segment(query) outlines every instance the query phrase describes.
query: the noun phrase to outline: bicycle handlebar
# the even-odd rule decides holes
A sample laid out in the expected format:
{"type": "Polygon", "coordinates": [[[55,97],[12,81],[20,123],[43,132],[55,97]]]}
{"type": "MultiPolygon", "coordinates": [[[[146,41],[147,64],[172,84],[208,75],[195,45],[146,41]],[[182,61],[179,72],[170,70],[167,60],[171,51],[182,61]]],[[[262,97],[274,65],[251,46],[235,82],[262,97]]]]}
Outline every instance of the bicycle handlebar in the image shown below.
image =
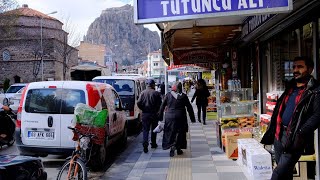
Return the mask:
{"type": "Polygon", "coordinates": [[[79,134],[84,137],[89,137],[91,139],[97,137],[96,135],[92,134],[85,134],[81,133],[78,129],[70,126],[67,127],[67,128],[78,134],[79,134]]]}

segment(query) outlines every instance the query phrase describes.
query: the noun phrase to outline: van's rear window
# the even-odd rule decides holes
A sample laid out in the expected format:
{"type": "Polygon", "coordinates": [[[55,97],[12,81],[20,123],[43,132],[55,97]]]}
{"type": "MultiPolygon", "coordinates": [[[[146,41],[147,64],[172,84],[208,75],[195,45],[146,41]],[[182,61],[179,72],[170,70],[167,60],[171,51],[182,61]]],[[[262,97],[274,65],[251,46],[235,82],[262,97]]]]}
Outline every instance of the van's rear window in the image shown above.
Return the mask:
{"type": "Polygon", "coordinates": [[[109,84],[113,86],[120,96],[123,95],[127,96],[128,95],[134,95],[135,91],[134,85],[134,81],[133,80],[121,79],[95,79],[94,82],[98,82],[105,83],[109,84]]]}
{"type": "Polygon", "coordinates": [[[32,89],[28,91],[25,104],[25,111],[29,113],[40,113],[61,114],[73,114],[75,106],[79,103],[86,103],[84,91],[80,90],[64,89],[32,89]]]}

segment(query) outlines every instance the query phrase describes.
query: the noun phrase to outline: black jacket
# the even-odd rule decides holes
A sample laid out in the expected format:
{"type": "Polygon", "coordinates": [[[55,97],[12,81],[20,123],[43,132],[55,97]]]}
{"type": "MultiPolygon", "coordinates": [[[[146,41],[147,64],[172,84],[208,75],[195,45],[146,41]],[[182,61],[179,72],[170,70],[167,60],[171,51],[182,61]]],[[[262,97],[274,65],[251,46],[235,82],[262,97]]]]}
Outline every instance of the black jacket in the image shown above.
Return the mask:
{"type": "MultiPolygon", "coordinates": [[[[177,95],[177,97],[174,97],[171,92],[170,92],[165,95],[165,96],[159,112],[159,116],[161,120],[162,118],[165,110],[165,120],[164,129],[163,140],[162,145],[163,149],[168,149],[176,143],[176,137],[177,133],[186,133],[188,130],[188,126],[187,115],[186,110],[187,110],[191,121],[195,123],[195,118],[193,109],[188,98],[186,94],[182,93],[182,95],[177,95]]],[[[179,144],[178,146],[185,150],[186,146],[186,138],[183,144],[179,144]]]]}
{"type": "MultiPolygon", "coordinates": [[[[289,127],[288,134],[288,142],[284,146],[285,152],[291,152],[298,151],[304,154],[314,154],[314,132],[320,124],[320,90],[319,83],[312,76],[307,85],[307,87],[302,96],[299,103],[297,105],[292,117],[291,123],[289,127]]],[[[281,104],[289,90],[293,87],[294,84],[292,80],[289,84],[289,86],[278,100],[276,105],[268,128],[261,141],[262,144],[268,145],[273,144],[275,136],[276,129],[277,123],[277,117],[279,110],[281,104]]]]}
{"type": "Polygon", "coordinates": [[[160,92],[156,91],[153,89],[149,87],[147,87],[147,89],[143,91],[142,92],[137,102],[137,106],[141,109],[143,113],[158,113],[160,107],[162,102],[162,100],[160,92]]]}
{"type": "Polygon", "coordinates": [[[196,97],[196,104],[199,105],[203,105],[207,106],[208,104],[208,99],[207,99],[210,95],[210,94],[207,88],[202,88],[204,89],[196,89],[196,90],[192,98],[191,102],[193,102],[196,97]]]}

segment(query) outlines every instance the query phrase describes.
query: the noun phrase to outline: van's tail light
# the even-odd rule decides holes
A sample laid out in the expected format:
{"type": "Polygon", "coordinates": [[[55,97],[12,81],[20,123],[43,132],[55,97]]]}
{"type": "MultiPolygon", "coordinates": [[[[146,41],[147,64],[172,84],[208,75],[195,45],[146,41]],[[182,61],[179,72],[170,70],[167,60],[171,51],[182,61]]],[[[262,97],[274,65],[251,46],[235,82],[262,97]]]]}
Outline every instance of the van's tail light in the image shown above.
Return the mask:
{"type": "Polygon", "coordinates": [[[134,111],[130,111],[130,116],[134,116],[134,111]]]}
{"type": "Polygon", "coordinates": [[[17,117],[16,124],[16,128],[21,128],[21,117],[22,107],[19,106],[18,108],[17,117]]]}
{"type": "Polygon", "coordinates": [[[17,113],[16,128],[21,128],[21,123],[22,109],[24,102],[25,96],[28,86],[28,84],[27,84],[22,93],[18,109],[17,113]]]}

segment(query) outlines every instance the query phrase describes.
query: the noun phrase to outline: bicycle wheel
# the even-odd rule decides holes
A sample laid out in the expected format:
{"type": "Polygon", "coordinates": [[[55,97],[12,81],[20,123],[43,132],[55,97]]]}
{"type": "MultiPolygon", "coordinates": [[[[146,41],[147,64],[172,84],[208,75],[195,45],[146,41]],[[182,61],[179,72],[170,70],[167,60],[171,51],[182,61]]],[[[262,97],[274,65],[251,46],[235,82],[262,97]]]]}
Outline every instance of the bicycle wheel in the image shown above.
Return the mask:
{"type": "Polygon", "coordinates": [[[85,165],[83,161],[79,159],[77,159],[72,165],[71,170],[70,177],[68,177],[68,172],[71,164],[69,159],[67,162],[65,162],[58,174],[57,179],[58,180],[87,180],[87,170],[85,165]],[[78,173],[77,171],[76,176],[72,176],[75,174],[75,168],[78,167],[78,173]]]}

